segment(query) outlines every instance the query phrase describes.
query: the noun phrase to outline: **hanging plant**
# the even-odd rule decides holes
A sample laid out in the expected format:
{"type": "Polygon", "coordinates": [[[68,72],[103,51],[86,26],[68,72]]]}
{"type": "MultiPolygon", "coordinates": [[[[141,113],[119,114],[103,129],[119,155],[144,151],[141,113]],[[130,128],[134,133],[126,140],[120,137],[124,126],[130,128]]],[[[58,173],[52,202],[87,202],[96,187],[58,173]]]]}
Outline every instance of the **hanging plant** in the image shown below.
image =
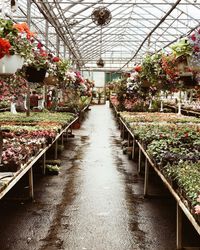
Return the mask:
{"type": "Polygon", "coordinates": [[[97,62],[97,66],[102,68],[103,66],[104,68],[104,64],[105,64],[102,58],[100,58],[97,62]]]}

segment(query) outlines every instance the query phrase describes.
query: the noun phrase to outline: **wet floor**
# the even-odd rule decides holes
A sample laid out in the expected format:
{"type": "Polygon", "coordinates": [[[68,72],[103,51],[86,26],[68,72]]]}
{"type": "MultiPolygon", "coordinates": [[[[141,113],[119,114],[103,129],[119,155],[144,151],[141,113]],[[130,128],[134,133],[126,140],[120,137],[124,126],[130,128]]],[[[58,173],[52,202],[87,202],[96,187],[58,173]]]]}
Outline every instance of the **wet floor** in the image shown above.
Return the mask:
{"type": "Polygon", "coordinates": [[[150,184],[150,191],[161,196],[148,199],[143,199],[143,177],[137,175],[135,164],[122,154],[119,132],[111,111],[107,105],[92,106],[80,130],[74,132],[76,136],[69,141],[61,156],[62,162],[61,172],[58,176],[38,177],[35,181],[35,202],[24,202],[1,200],[0,205],[0,250],[37,250],[54,250],[58,249],[65,250],[138,250],[142,249],[153,250],[170,250],[175,249],[175,204],[157,180],[150,184]]]}

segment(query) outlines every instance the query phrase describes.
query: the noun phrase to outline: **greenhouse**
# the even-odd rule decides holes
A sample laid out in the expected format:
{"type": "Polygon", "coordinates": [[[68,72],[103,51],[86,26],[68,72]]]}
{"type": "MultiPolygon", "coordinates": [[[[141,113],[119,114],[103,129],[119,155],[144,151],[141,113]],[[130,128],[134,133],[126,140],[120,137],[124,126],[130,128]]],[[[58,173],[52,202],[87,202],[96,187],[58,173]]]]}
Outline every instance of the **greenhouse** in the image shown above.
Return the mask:
{"type": "Polygon", "coordinates": [[[0,250],[171,250],[180,249],[196,250],[200,249],[200,0],[70,0],[0,0],[0,222],[0,250]]]}

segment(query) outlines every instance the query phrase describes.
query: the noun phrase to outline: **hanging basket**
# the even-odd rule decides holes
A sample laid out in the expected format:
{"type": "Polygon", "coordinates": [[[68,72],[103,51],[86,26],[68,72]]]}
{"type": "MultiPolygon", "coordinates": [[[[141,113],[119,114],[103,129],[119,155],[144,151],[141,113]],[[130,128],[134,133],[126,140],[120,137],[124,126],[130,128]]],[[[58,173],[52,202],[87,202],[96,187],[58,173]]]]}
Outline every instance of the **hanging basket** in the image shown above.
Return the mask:
{"type": "Polygon", "coordinates": [[[44,82],[46,85],[50,85],[55,86],[59,84],[59,79],[55,76],[47,76],[49,77],[45,77],[44,82]]]}
{"type": "Polygon", "coordinates": [[[46,73],[47,70],[43,68],[38,70],[37,68],[33,67],[29,66],[31,67],[27,67],[26,70],[26,78],[28,82],[34,82],[39,83],[44,81],[46,73]]]}
{"type": "Polygon", "coordinates": [[[182,74],[188,71],[189,64],[188,63],[188,56],[183,55],[178,57],[177,57],[175,61],[175,66],[176,66],[179,73],[182,74]]]}
{"type": "Polygon", "coordinates": [[[189,72],[188,73],[184,73],[180,75],[179,80],[180,81],[181,81],[185,89],[186,88],[193,88],[198,85],[198,82],[194,76],[189,72]]]}
{"type": "Polygon", "coordinates": [[[152,85],[147,79],[143,79],[142,81],[141,79],[141,86],[144,87],[150,87],[152,85]]]}
{"type": "Polygon", "coordinates": [[[14,74],[17,70],[22,68],[24,62],[24,58],[23,58],[19,55],[6,55],[1,59],[0,60],[0,73],[3,74],[14,74]]]}

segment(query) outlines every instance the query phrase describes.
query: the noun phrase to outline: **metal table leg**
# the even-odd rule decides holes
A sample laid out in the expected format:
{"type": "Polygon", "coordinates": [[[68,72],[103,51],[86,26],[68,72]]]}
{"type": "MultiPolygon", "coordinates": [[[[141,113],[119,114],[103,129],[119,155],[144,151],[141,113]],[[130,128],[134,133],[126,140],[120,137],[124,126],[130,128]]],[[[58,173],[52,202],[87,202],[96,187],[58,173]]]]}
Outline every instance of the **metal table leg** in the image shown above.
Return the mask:
{"type": "Polygon", "coordinates": [[[148,187],[149,173],[149,163],[147,158],[145,158],[145,172],[144,187],[144,196],[147,196],[148,194],[148,187]]]}
{"type": "Polygon", "coordinates": [[[176,220],[177,218],[176,233],[176,246],[178,250],[179,248],[179,250],[183,248],[182,243],[182,212],[183,214],[181,207],[180,209],[179,205],[177,201],[177,216],[176,220]]]}
{"type": "Polygon", "coordinates": [[[30,199],[33,199],[34,198],[33,183],[33,172],[32,167],[31,167],[28,172],[29,178],[29,195],[30,199]]]}

